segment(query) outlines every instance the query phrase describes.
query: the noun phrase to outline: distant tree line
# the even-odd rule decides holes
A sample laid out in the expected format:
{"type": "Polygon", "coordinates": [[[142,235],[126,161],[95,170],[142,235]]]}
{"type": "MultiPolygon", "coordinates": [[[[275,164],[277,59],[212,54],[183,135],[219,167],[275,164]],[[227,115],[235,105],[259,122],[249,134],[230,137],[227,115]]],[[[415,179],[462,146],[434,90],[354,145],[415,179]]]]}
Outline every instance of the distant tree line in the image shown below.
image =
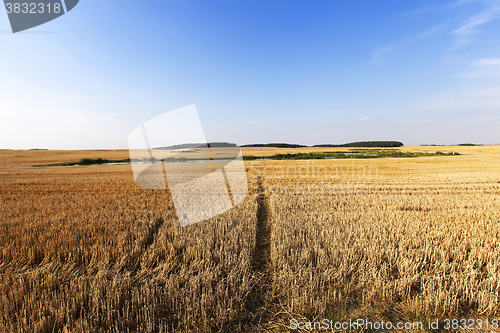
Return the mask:
{"type": "Polygon", "coordinates": [[[297,148],[308,147],[305,145],[294,144],[282,143],[269,143],[267,144],[252,144],[242,145],[239,147],[262,147],[281,148],[297,148]]]}
{"type": "Polygon", "coordinates": [[[369,147],[382,147],[386,148],[391,147],[400,147],[404,145],[402,142],[396,141],[365,141],[361,142],[355,142],[343,144],[335,145],[337,144],[327,144],[315,145],[312,147],[364,147],[362,148],[369,147]]]}
{"type": "Polygon", "coordinates": [[[216,148],[217,147],[237,147],[237,145],[233,143],[223,142],[210,142],[209,144],[208,142],[208,147],[216,148]]]}
{"type": "Polygon", "coordinates": [[[219,147],[217,148],[224,147],[237,147],[237,145],[233,143],[223,142],[212,142],[208,143],[188,143],[182,144],[163,147],[156,147],[151,149],[166,150],[182,149],[197,148],[203,148],[210,147],[214,148],[219,147]]]}

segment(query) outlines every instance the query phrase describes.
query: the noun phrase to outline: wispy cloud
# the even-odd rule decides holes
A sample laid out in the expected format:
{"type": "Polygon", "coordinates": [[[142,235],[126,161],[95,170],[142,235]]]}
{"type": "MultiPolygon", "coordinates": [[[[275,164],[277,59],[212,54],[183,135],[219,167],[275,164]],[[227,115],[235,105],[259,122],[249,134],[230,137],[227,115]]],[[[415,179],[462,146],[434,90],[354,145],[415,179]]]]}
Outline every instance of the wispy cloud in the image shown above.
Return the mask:
{"type": "Polygon", "coordinates": [[[488,3],[488,7],[481,12],[472,16],[461,24],[460,26],[451,32],[451,34],[457,36],[457,44],[463,44],[472,42],[473,40],[471,36],[478,31],[479,28],[485,24],[495,20],[500,17],[500,3],[496,1],[492,3],[488,3]]]}
{"type": "Polygon", "coordinates": [[[469,69],[466,73],[461,76],[468,78],[500,78],[500,58],[484,58],[486,59],[481,59],[470,62],[469,69]]]}
{"type": "Polygon", "coordinates": [[[500,58],[498,59],[482,59],[475,61],[475,64],[479,66],[500,66],[500,58]]]}
{"type": "Polygon", "coordinates": [[[370,117],[362,117],[364,118],[359,118],[358,121],[365,121],[370,119],[370,117]]]}
{"type": "Polygon", "coordinates": [[[469,5],[473,5],[475,6],[479,5],[483,7],[482,11],[478,13],[474,8],[473,15],[460,23],[458,27],[454,27],[451,31],[450,34],[456,38],[455,45],[452,49],[457,46],[474,42],[473,35],[478,32],[483,25],[500,18],[500,1],[496,0],[458,0],[447,4],[431,6],[421,7],[411,11],[404,13],[404,15],[414,15],[425,14],[436,11],[448,11],[469,5]]]}
{"type": "Polygon", "coordinates": [[[472,111],[483,110],[497,110],[500,106],[500,86],[496,86],[478,89],[453,88],[439,94],[430,97],[425,101],[416,105],[416,109],[425,110],[468,110],[472,111]]]}
{"type": "Polygon", "coordinates": [[[105,121],[112,120],[117,116],[112,113],[102,113],[93,111],[79,110],[64,110],[64,111],[47,114],[43,115],[39,115],[40,118],[48,118],[56,120],[63,122],[100,122],[105,121]]]}
{"type": "Polygon", "coordinates": [[[392,62],[393,59],[397,57],[397,53],[401,51],[407,49],[411,49],[415,45],[420,42],[426,39],[434,36],[443,31],[447,24],[441,24],[428,29],[423,31],[417,34],[401,40],[395,42],[389,45],[382,47],[377,48],[372,51],[370,58],[370,64],[379,65],[386,65],[392,62]]]}
{"type": "Polygon", "coordinates": [[[403,14],[405,15],[415,15],[427,13],[437,11],[447,10],[458,6],[465,2],[463,1],[457,1],[442,5],[428,6],[421,7],[410,11],[403,14]]]}
{"type": "Polygon", "coordinates": [[[371,64],[380,65],[385,65],[389,63],[390,63],[390,59],[389,55],[392,50],[394,50],[394,46],[385,46],[387,47],[382,47],[375,49],[372,53],[370,58],[370,62],[371,64]]]}

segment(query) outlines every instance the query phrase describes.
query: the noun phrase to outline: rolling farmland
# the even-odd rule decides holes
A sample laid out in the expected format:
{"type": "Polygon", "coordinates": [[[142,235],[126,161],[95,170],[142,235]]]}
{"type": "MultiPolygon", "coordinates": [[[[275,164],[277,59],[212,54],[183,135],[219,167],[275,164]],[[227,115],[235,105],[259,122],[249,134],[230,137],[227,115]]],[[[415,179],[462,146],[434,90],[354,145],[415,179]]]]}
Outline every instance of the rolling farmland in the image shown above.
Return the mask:
{"type": "MultiPolygon", "coordinates": [[[[460,152],[460,156],[427,156],[408,158],[254,161],[245,163],[251,193],[241,205],[215,218],[183,228],[179,226],[169,191],[142,189],[136,186],[129,165],[69,166],[35,168],[31,166],[76,161],[83,158],[127,159],[128,151],[0,151],[0,294],[0,332],[210,332],[288,331],[290,320],[369,318],[376,320],[409,321],[442,318],[500,318],[500,146],[476,147],[400,147],[401,151],[460,152]]],[[[286,149],[264,148],[243,148],[244,155],[264,156],[278,153],[334,151],[343,149],[311,148],[286,149]]]]}

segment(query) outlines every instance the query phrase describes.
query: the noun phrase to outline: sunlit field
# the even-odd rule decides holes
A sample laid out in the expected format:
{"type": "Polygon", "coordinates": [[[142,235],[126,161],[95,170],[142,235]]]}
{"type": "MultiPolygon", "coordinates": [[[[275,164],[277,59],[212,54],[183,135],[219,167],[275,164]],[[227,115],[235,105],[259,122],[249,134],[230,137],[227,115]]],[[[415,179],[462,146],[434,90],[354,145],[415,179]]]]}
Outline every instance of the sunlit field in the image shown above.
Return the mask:
{"type": "MultiPolygon", "coordinates": [[[[135,185],[130,165],[32,167],[36,165],[78,161],[83,158],[127,159],[128,151],[0,151],[0,332],[229,332],[290,331],[290,320],[309,321],[325,319],[339,321],[360,318],[390,321],[423,321],[449,318],[500,319],[500,146],[454,147],[419,146],[396,148],[402,151],[457,152],[461,155],[395,158],[261,161],[245,161],[250,194],[242,204],[218,217],[183,228],[179,225],[169,191],[141,189],[135,185]]],[[[345,148],[243,148],[244,155],[268,156],[277,153],[349,150],[345,148]]]]}

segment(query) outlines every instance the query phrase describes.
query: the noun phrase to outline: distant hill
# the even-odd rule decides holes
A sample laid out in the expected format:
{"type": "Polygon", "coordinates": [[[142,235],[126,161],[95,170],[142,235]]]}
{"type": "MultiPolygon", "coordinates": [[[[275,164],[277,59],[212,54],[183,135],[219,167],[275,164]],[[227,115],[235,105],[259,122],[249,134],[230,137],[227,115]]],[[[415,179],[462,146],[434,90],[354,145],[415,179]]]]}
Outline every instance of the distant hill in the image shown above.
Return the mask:
{"type": "Polygon", "coordinates": [[[308,147],[305,145],[294,144],[282,143],[269,143],[267,144],[252,144],[242,145],[239,147],[262,147],[281,148],[297,148],[308,147]]]}
{"type": "Polygon", "coordinates": [[[396,141],[364,141],[362,142],[355,142],[336,145],[338,144],[327,144],[315,145],[312,147],[364,147],[362,148],[369,147],[381,147],[385,148],[392,147],[400,147],[404,145],[402,142],[396,141]]]}
{"type": "Polygon", "coordinates": [[[164,150],[186,149],[193,148],[203,148],[207,146],[210,147],[214,148],[227,147],[237,147],[237,145],[233,143],[223,142],[211,142],[206,144],[202,143],[190,143],[175,145],[163,147],[156,147],[151,149],[164,150]]]}

